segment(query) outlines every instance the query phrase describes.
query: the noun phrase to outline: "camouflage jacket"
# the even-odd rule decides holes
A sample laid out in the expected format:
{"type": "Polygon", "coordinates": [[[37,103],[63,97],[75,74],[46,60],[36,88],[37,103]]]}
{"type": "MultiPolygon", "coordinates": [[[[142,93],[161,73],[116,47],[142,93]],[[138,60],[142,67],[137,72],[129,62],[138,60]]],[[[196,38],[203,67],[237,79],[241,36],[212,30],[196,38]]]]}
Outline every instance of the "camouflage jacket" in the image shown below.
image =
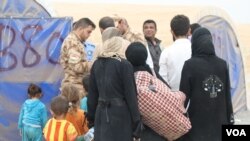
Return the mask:
{"type": "Polygon", "coordinates": [[[89,66],[86,58],[86,54],[82,43],[78,37],[77,35],[72,32],[65,38],[65,39],[62,45],[60,57],[60,63],[62,66],[64,70],[65,76],[64,74],[64,78],[62,82],[62,86],[68,83],[74,84],[81,92],[83,90],[82,81],[83,75],[89,72],[89,66]]]}

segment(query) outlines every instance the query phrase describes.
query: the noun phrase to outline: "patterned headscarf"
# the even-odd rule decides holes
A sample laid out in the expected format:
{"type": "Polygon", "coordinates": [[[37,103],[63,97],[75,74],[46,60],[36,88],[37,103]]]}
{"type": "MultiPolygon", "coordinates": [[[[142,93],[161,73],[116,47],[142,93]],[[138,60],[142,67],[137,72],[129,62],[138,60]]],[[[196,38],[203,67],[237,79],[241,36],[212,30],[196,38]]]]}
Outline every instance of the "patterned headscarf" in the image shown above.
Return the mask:
{"type": "Polygon", "coordinates": [[[120,58],[125,58],[123,59],[127,58],[125,56],[125,50],[126,50],[125,46],[127,47],[129,44],[129,42],[125,40],[121,37],[116,36],[114,37],[113,37],[107,40],[103,43],[103,46],[100,52],[97,56],[99,57],[97,58],[114,58],[120,60],[120,58]]]}
{"type": "Polygon", "coordinates": [[[122,36],[121,32],[116,28],[114,27],[110,27],[108,28],[107,28],[103,31],[102,36],[102,41],[104,42],[109,39],[115,36],[122,36]]]}

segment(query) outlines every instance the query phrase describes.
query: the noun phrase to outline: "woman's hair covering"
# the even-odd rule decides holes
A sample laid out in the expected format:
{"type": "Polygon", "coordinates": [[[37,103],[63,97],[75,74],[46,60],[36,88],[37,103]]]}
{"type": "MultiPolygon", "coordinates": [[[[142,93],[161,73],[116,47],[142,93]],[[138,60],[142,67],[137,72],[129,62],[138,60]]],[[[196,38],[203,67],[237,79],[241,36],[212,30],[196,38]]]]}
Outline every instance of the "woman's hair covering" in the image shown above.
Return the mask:
{"type": "Polygon", "coordinates": [[[190,25],[191,30],[191,34],[193,34],[196,29],[200,27],[201,27],[201,25],[197,23],[194,23],[190,25]]]}
{"type": "Polygon", "coordinates": [[[127,46],[124,44],[128,44],[128,42],[121,37],[114,36],[116,37],[113,37],[107,40],[103,43],[103,45],[102,49],[101,49],[99,54],[97,55],[99,59],[100,58],[114,58],[120,60],[121,58],[125,58],[124,51],[125,53],[124,48],[124,46],[127,46]]]}
{"type": "Polygon", "coordinates": [[[144,66],[146,63],[147,56],[148,56],[146,48],[141,42],[134,42],[130,44],[127,49],[125,53],[127,60],[134,66],[144,66]]]}
{"type": "Polygon", "coordinates": [[[109,27],[105,29],[102,34],[102,41],[104,42],[109,39],[116,36],[122,36],[122,35],[118,28],[114,27],[109,27]]]}
{"type": "Polygon", "coordinates": [[[194,32],[192,36],[191,43],[192,41],[192,56],[204,56],[215,55],[215,52],[213,43],[211,34],[208,29],[207,29],[203,27],[199,27],[201,28],[197,28],[194,32]]]}

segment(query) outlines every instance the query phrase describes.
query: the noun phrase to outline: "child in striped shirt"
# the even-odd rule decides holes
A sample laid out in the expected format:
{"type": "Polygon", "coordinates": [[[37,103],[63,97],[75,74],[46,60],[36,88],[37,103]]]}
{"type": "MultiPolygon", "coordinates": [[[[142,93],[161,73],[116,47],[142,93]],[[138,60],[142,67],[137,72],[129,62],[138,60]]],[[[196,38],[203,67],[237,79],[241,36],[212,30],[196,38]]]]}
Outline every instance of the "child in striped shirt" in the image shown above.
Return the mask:
{"type": "Polygon", "coordinates": [[[47,122],[45,127],[43,131],[46,141],[75,141],[78,135],[78,134],[73,124],[66,120],[66,115],[68,111],[69,106],[69,102],[68,101],[65,97],[61,96],[56,96],[58,97],[53,98],[51,102],[51,107],[50,111],[53,117],[47,122]]]}

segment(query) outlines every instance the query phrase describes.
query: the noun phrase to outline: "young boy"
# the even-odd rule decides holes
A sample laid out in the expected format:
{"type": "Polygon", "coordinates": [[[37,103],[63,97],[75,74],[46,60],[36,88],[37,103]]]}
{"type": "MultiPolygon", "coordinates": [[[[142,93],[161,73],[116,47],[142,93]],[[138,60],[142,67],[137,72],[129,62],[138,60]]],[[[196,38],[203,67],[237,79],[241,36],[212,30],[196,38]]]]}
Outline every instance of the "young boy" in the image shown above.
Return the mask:
{"type": "Polygon", "coordinates": [[[69,105],[69,103],[65,97],[61,96],[57,96],[53,98],[51,102],[51,107],[50,111],[53,117],[47,122],[45,127],[43,131],[44,132],[44,136],[46,140],[47,141],[57,140],[60,141],[75,141],[78,135],[76,130],[74,126],[68,121],[65,119],[68,111],[69,105]]]}

